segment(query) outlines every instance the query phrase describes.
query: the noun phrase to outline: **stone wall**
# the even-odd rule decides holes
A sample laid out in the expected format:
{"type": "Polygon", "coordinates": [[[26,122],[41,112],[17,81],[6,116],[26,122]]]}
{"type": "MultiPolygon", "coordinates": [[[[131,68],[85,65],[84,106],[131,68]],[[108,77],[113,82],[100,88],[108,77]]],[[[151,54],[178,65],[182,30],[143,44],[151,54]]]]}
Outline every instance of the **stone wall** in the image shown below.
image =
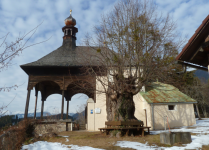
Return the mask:
{"type": "MultiPolygon", "coordinates": [[[[40,134],[44,134],[53,132],[56,133],[66,131],[66,123],[56,122],[58,123],[48,123],[40,124],[36,124],[35,129],[35,133],[39,135],[40,134]]],[[[72,124],[68,123],[68,131],[71,131],[71,125],[72,124]]]]}

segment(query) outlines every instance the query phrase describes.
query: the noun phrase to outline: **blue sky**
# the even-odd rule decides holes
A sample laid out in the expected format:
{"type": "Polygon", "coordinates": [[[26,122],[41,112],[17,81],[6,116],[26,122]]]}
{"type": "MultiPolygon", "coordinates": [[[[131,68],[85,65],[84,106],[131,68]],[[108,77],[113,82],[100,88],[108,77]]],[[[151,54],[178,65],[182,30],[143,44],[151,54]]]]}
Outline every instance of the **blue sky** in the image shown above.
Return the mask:
{"type": "MultiPolygon", "coordinates": [[[[87,32],[91,35],[94,26],[99,24],[101,14],[108,13],[117,1],[115,0],[41,0],[0,0],[0,38],[9,32],[8,42],[13,41],[19,36],[17,35],[26,33],[44,21],[35,34],[28,43],[28,45],[38,42],[46,40],[50,38],[47,42],[27,48],[17,57],[13,61],[13,65],[6,70],[0,73],[0,86],[22,85],[15,90],[11,90],[10,92],[0,92],[0,106],[5,105],[11,101],[15,96],[15,100],[6,108],[11,112],[24,112],[26,99],[28,75],[18,66],[20,65],[35,61],[61,46],[63,34],[62,29],[64,25],[64,21],[70,14],[69,10],[72,9],[72,16],[76,19],[77,23],[76,27],[78,28],[77,39],[77,45],[80,45],[87,32]]],[[[190,38],[198,27],[207,16],[209,13],[209,0],[174,0],[176,1],[168,0],[155,0],[156,5],[157,4],[159,13],[161,12],[165,14],[169,13],[173,19],[177,24],[177,29],[179,33],[190,38]]],[[[57,94],[49,96],[45,103],[45,111],[56,112],[60,112],[61,104],[61,95],[55,95],[57,94]]],[[[69,112],[76,112],[79,106],[86,103],[87,97],[78,95],[75,95],[69,105],[69,112]]],[[[30,99],[29,112],[34,112],[35,96],[35,91],[32,90],[30,99]]],[[[38,104],[38,111],[40,110],[41,104],[40,94],[39,93],[38,104]]],[[[65,103],[65,112],[66,110],[66,101],[65,103]]],[[[0,52],[3,51],[1,47],[0,52]]]]}

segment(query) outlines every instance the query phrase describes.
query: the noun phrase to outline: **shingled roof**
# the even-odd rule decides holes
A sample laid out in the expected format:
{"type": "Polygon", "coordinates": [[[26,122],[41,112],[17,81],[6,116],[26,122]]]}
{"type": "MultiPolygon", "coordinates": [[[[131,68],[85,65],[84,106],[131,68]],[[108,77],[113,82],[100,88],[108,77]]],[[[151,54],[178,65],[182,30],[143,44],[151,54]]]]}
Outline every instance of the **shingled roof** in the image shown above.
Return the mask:
{"type": "Polygon", "coordinates": [[[173,86],[168,84],[164,84],[159,82],[154,82],[147,86],[146,88],[146,92],[140,92],[140,93],[145,100],[149,103],[198,103],[195,100],[186,95],[179,91],[179,89],[173,86]]]}
{"type": "Polygon", "coordinates": [[[93,65],[97,66],[99,61],[98,58],[99,60],[98,56],[99,54],[96,50],[97,48],[95,47],[93,48],[85,46],[77,46],[74,48],[69,48],[69,46],[67,45],[62,45],[62,46],[55,50],[45,56],[34,62],[29,63],[27,64],[21,65],[21,67],[25,67],[25,66],[29,67],[29,66],[33,67],[38,66],[46,66],[44,67],[51,66],[60,66],[64,67],[83,66],[93,65]],[[83,59],[89,56],[96,56],[94,57],[92,57],[85,61],[83,59]],[[97,55],[98,57],[96,57],[97,55]]]}

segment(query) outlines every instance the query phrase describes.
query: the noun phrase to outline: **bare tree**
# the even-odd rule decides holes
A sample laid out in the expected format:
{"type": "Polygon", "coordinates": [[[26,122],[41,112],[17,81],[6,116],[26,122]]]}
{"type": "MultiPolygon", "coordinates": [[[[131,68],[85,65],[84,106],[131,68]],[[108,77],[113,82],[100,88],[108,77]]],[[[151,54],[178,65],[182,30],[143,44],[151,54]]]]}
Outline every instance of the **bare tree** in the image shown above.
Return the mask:
{"type": "Polygon", "coordinates": [[[198,108],[200,108],[200,111],[206,119],[208,116],[207,109],[209,106],[209,92],[208,94],[209,88],[209,83],[207,82],[202,82],[197,78],[195,78],[192,83],[192,84],[185,86],[184,85],[184,89],[181,91],[183,92],[187,95],[196,100],[198,105],[198,108]]]}
{"type": "Polygon", "coordinates": [[[101,88],[97,89],[97,92],[105,93],[107,96],[107,120],[110,121],[123,120],[127,121],[136,120],[134,115],[135,109],[135,105],[133,101],[133,96],[140,92],[140,90],[150,82],[156,81],[158,79],[162,81],[166,79],[166,75],[171,74],[175,63],[175,57],[182,42],[177,41],[177,36],[175,30],[175,23],[170,19],[169,15],[164,16],[159,14],[153,1],[147,0],[124,0],[117,3],[109,14],[102,16],[101,22],[99,26],[95,27],[95,33],[93,37],[88,36],[86,39],[85,44],[96,52],[87,54],[85,61],[95,67],[84,67],[85,73],[86,75],[95,76],[101,88]],[[96,60],[97,64],[93,64],[96,60]]]}
{"type": "MultiPolygon", "coordinates": [[[[25,49],[32,46],[45,42],[45,41],[42,41],[38,43],[30,44],[32,45],[27,45],[28,42],[35,33],[36,32],[38,28],[43,22],[25,34],[21,35],[23,36],[19,35],[19,36],[16,40],[9,43],[7,41],[7,37],[8,39],[9,32],[4,36],[0,38],[2,41],[0,45],[0,72],[1,72],[6,69],[10,66],[12,65],[12,61],[15,57],[20,55],[24,49],[25,49]]],[[[4,87],[0,87],[0,93],[3,89],[3,91],[8,91],[12,89],[17,87],[17,85],[12,85],[14,86],[4,87]]],[[[47,41],[48,40],[50,39],[45,40],[47,41]]]]}
{"type": "MultiPolygon", "coordinates": [[[[4,36],[0,38],[2,41],[0,44],[0,72],[7,69],[8,67],[12,65],[12,62],[15,57],[20,55],[21,54],[23,50],[27,48],[35,45],[38,44],[45,42],[45,41],[42,41],[38,43],[30,44],[32,45],[27,45],[28,42],[35,33],[36,32],[38,28],[43,22],[25,34],[21,35],[23,36],[19,35],[19,36],[16,40],[9,43],[8,44],[7,40],[9,33],[8,33],[4,36]]],[[[15,89],[19,86],[15,85],[7,86],[0,85],[0,92],[3,91],[8,91],[8,93],[11,89],[15,89]]],[[[1,106],[0,109],[0,115],[2,115],[6,112],[5,110],[8,106],[14,99],[11,102],[4,106],[1,106]]],[[[50,39],[45,40],[47,41],[48,40],[50,39]]]]}

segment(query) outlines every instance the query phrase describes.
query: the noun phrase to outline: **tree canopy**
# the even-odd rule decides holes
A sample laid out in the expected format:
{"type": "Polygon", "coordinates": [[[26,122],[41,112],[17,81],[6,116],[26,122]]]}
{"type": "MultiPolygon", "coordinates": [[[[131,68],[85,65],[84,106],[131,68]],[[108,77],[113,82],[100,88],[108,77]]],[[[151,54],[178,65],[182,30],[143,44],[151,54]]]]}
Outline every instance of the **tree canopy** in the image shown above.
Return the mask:
{"type": "Polygon", "coordinates": [[[100,64],[100,69],[87,69],[89,74],[94,75],[102,74],[106,73],[106,76],[97,76],[97,80],[100,82],[104,89],[99,92],[106,92],[108,97],[107,104],[108,120],[129,120],[136,119],[134,116],[134,112],[135,108],[133,100],[133,95],[137,94],[140,90],[150,82],[167,79],[167,75],[171,74],[174,69],[175,58],[178,53],[178,50],[182,43],[179,39],[176,33],[175,23],[172,20],[168,15],[163,15],[159,13],[156,6],[153,1],[131,0],[126,0],[122,1],[119,1],[107,15],[102,16],[100,25],[95,27],[94,37],[88,37],[85,42],[89,46],[94,46],[95,51],[101,55],[98,64],[100,64]]]}

